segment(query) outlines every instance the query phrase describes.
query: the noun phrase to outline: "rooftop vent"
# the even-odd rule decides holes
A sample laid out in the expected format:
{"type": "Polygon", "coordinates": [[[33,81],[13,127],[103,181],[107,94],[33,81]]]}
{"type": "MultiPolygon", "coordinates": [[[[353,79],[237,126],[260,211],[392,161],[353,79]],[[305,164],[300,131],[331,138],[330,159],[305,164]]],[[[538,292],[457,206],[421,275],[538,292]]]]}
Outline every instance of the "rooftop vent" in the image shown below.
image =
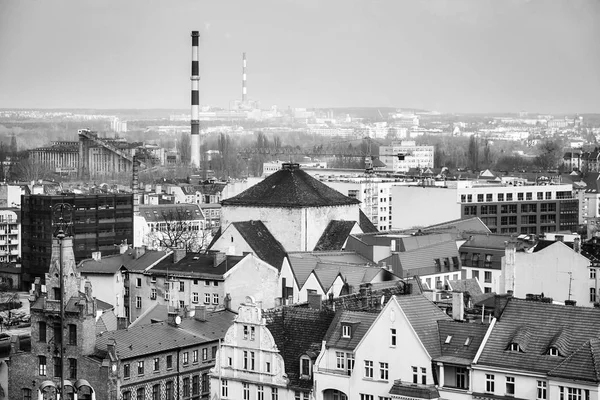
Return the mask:
{"type": "Polygon", "coordinates": [[[301,169],[300,168],[300,165],[297,163],[283,163],[281,169],[284,170],[288,170],[292,171],[301,169]]]}

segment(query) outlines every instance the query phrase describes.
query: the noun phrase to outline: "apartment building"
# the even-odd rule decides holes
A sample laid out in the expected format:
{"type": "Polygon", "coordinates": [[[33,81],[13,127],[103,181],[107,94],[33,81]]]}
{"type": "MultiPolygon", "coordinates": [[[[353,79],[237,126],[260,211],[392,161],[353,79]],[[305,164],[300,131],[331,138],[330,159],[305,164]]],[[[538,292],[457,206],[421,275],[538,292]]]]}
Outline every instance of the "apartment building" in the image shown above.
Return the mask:
{"type": "Polygon", "coordinates": [[[15,263],[20,262],[21,256],[21,232],[20,209],[9,208],[7,209],[0,209],[0,262],[7,263],[15,263]]]}
{"type": "Polygon", "coordinates": [[[415,141],[402,141],[400,142],[394,142],[389,146],[380,146],[379,151],[379,158],[387,167],[395,172],[406,172],[413,168],[434,168],[434,146],[417,146],[415,141]]]}

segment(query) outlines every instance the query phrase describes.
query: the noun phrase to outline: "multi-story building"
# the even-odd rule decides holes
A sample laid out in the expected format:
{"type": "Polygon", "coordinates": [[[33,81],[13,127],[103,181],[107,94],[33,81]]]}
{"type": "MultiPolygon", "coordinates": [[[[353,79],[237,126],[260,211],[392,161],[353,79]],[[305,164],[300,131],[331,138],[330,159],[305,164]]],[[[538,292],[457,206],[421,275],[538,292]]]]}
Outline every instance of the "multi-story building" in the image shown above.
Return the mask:
{"type": "Polygon", "coordinates": [[[8,208],[4,209],[0,209],[0,263],[15,263],[20,262],[21,256],[21,231],[20,210],[16,208],[8,208]]]}
{"type": "Polygon", "coordinates": [[[412,227],[420,220],[414,217],[426,215],[427,223],[437,223],[452,219],[471,217],[479,217],[493,233],[543,234],[548,232],[569,231],[577,231],[579,216],[579,203],[570,184],[544,185],[535,185],[503,183],[483,183],[479,181],[458,181],[455,185],[439,186],[393,186],[391,190],[393,211],[392,212],[394,229],[403,229],[412,227]]]}
{"type": "Polygon", "coordinates": [[[52,142],[49,146],[33,149],[28,151],[30,160],[36,164],[43,165],[53,172],[64,174],[64,173],[75,174],[79,166],[79,143],[76,141],[58,141],[56,142],[52,142]]]}
{"type": "Polygon", "coordinates": [[[22,283],[27,289],[37,276],[43,280],[48,269],[51,253],[51,244],[55,228],[54,223],[56,217],[53,213],[53,207],[64,202],[72,206],[72,212],[64,215],[66,222],[71,222],[69,229],[73,235],[75,258],[77,262],[91,257],[92,253],[99,251],[105,254],[118,254],[120,243],[133,243],[133,198],[131,194],[113,194],[79,195],[67,194],[69,195],[22,195],[21,219],[22,283]]]}
{"type": "Polygon", "coordinates": [[[400,142],[394,142],[389,146],[380,146],[379,151],[379,158],[387,167],[395,172],[406,172],[412,168],[434,168],[434,146],[417,146],[414,141],[402,141],[400,142]]]}

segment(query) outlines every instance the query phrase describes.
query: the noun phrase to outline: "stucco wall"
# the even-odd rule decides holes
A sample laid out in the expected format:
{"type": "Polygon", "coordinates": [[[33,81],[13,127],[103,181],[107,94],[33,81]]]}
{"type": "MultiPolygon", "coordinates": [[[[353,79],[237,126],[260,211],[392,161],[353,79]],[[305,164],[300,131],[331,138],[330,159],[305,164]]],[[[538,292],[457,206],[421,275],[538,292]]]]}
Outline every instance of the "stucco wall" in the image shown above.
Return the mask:
{"type": "Polygon", "coordinates": [[[231,309],[236,311],[244,301],[247,296],[253,296],[256,301],[262,303],[262,308],[266,309],[276,307],[275,298],[280,296],[278,289],[279,273],[275,268],[264,262],[250,253],[232,269],[225,274],[224,290],[225,294],[229,294],[231,298],[231,309]]]}
{"type": "Polygon", "coordinates": [[[461,207],[457,200],[457,193],[456,189],[433,187],[397,186],[391,186],[392,208],[392,229],[405,229],[420,226],[426,226],[461,218],[461,207]]]}
{"type": "Polygon", "coordinates": [[[293,293],[292,302],[295,303],[299,302],[299,288],[297,284],[290,266],[287,258],[284,258],[278,281],[278,297],[282,292],[283,286],[282,282],[285,277],[286,281],[286,287],[293,287],[293,293]]]}

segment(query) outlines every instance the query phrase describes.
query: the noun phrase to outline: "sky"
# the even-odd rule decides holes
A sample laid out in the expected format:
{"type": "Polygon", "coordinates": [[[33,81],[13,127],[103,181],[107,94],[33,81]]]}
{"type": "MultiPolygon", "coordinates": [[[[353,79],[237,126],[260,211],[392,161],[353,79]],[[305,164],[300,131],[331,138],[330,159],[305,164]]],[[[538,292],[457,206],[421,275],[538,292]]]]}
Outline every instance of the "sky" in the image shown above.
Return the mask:
{"type": "Polygon", "coordinates": [[[200,30],[200,104],[225,107],[241,96],[241,53],[247,52],[248,98],[259,101],[262,107],[408,107],[452,113],[530,112],[553,113],[600,113],[600,0],[587,0],[189,0],[0,0],[0,108],[94,108],[109,109],[132,108],[189,108],[190,96],[191,30],[200,30]]]}

